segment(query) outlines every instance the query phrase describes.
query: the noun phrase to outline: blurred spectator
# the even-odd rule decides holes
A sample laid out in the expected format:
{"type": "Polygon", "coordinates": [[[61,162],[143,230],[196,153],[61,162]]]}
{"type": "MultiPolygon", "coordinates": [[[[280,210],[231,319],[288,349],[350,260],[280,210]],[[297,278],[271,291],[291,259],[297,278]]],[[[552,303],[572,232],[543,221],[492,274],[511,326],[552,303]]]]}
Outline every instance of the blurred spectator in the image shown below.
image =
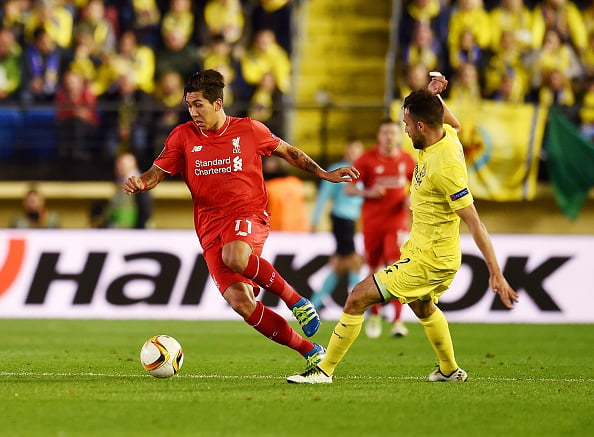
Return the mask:
{"type": "Polygon", "coordinates": [[[240,0],[208,0],[204,10],[204,19],[207,30],[210,35],[222,35],[227,42],[233,44],[239,41],[243,34],[245,25],[245,21],[244,12],[240,0]]]}
{"type": "Polygon", "coordinates": [[[85,5],[86,5],[89,0],[54,0],[58,6],[62,6],[68,11],[70,12],[75,22],[80,16],[80,12],[85,5]]]}
{"type": "Polygon", "coordinates": [[[544,41],[546,32],[551,29],[556,30],[562,43],[570,44],[580,57],[584,52],[587,44],[587,33],[583,18],[579,9],[574,3],[568,0],[542,0],[534,9],[533,34],[537,41],[544,41]]]}
{"type": "Polygon", "coordinates": [[[0,103],[14,102],[18,100],[18,92],[21,82],[22,71],[21,66],[21,59],[22,51],[11,30],[7,29],[0,29],[0,103]]]}
{"type": "Polygon", "coordinates": [[[128,31],[122,34],[119,39],[118,50],[118,55],[116,59],[116,64],[121,64],[115,69],[122,73],[132,72],[135,81],[139,89],[147,93],[151,93],[154,89],[155,57],[153,49],[149,46],[139,43],[134,32],[128,31]]]}
{"type": "Polygon", "coordinates": [[[284,137],[283,121],[283,96],[276,84],[273,74],[271,72],[264,74],[260,83],[256,88],[249,103],[248,116],[263,123],[277,136],[284,137]]]}
{"type": "Polygon", "coordinates": [[[273,74],[276,83],[279,90],[284,94],[288,93],[290,86],[290,77],[291,67],[290,60],[286,52],[277,43],[274,34],[271,30],[260,30],[254,35],[254,39],[252,44],[241,59],[241,70],[243,77],[248,85],[255,87],[260,84],[264,75],[269,72],[273,74]]]}
{"type": "Polygon", "coordinates": [[[259,0],[251,13],[252,32],[256,32],[265,29],[271,29],[274,33],[278,43],[288,54],[292,54],[292,22],[293,6],[291,0],[259,0]]]}
{"type": "Polygon", "coordinates": [[[449,55],[450,65],[452,69],[457,70],[462,64],[471,63],[475,65],[477,69],[482,70],[485,60],[485,56],[482,49],[477,42],[474,34],[471,29],[464,29],[459,35],[459,39],[458,43],[451,46],[449,55]]]}
{"type": "Polygon", "coordinates": [[[160,32],[161,12],[155,0],[132,0],[133,16],[132,28],[127,28],[123,31],[133,30],[135,37],[140,45],[148,46],[154,50],[158,47],[160,40],[160,32]]]}
{"type": "Polygon", "coordinates": [[[451,100],[467,103],[474,103],[479,102],[482,97],[479,79],[479,72],[477,66],[471,63],[464,63],[459,66],[453,79],[450,87],[449,98],[451,100]]]}
{"type": "Polygon", "coordinates": [[[126,195],[119,187],[131,176],[140,176],[140,171],[136,159],[132,153],[125,153],[117,157],[114,168],[115,172],[115,177],[116,189],[113,195],[108,202],[96,203],[92,205],[90,213],[91,223],[91,227],[96,228],[121,228],[146,229],[149,225],[153,207],[153,201],[150,192],[146,191],[133,196],[126,195]]]}
{"type": "MultiPolygon", "coordinates": [[[[407,2],[403,10],[400,26],[399,38],[401,46],[406,46],[410,44],[414,29],[417,23],[423,23],[430,26],[437,41],[443,42],[447,41],[449,16],[450,16],[449,0],[412,0],[407,2]]],[[[444,44],[442,50],[446,48],[444,44]]]]}
{"type": "Polygon", "coordinates": [[[594,29],[589,35],[589,43],[583,56],[583,63],[584,73],[586,77],[594,77],[594,29]]]}
{"type": "Polygon", "coordinates": [[[155,101],[150,119],[150,123],[152,150],[152,156],[158,155],[164,147],[164,142],[175,126],[191,120],[185,103],[179,96],[183,96],[184,88],[184,80],[178,72],[171,70],[162,74],[158,80],[154,95],[155,101]]]}
{"type": "Polygon", "coordinates": [[[45,205],[45,198],[38,192],[36,188],[31,188],[26,194],[22,203],[22,212],[13,217],[10,224],[11,228],[31,229],[32,228],[60,228],[60,220],[59,215],[55,212],[47,209],[45,205]]]}
{"type": "Polygon", "coordinates": [[[540,88],[544,80],[552,70],[558,70],[562,72],[565,77],[571,80],[582,74],[582,69],[579,61],[575,53],[570,45],[562,42],[559,34],[556,30],[552,28],[546,31],[542,48],[534,51],[524,60],[530,66],[532,78],[532,87],[536,89],[540,88]]]}
{"type": "MultiPolygon", "coordinates": [[[[520,44],[514,34],[514,31],[504,30],[500,35],[501,40],[497,46],[497,50],[493,51],[484,70],[484,87],[486,96],[494,96],[494,93],[502,93],[508,97],[512,96],[505,91],[512,92],[513,96],[512,101],[521,98],[522,102],[529,88],[529,76],[523,61],[520,44]],[[503,81],[507,82],[502,88],[501,85],[503,81]]],[[[499,95],[497,99],[508,100],[503,95],[499,95]]]]}
{"type": "Polygon", "coordinates": [[[496,53],[500,53],[503,49],[500,44],[503,40],[503,33],[506,32],[510,33],[514,41],[514,46],[523,54],[541,45],[542,40],[537,40],[532,33],[533,23],[533,15],[531,10],[524,4],[524,0],[501,0],[500,4],[489,12],[491,27],[491,48],[496,53]]]}
{"type": "Polygon", "coordinates": [[[473,37],[474,43],[482,50],[487,49],[491,43],[491,35],[489,15],[483,7],[482,0],[459,0],[456,7],[452,10],[449,21],[447,41],[450,58],[457,55],[462,48],[461,44],[463,41],[463,32],[469,32],[473,37]]]}
{"type": "Polygon", "coordinates": [[[586,92],[585,93],[582,100],[582,105],[579,111],[579,115],[582,133],[594,143],[594,76],[591,76],[587,82],[586,92]]]}
{"type": "Polygon", "coordinates": [[[405,77],[399,79],[394,91],[394,99],[390,106],[390,118],[394,120],[398,120],[401,118],[402,108],[402,103],[405,97],[412,91],[422,89],[426,87],[429,79],[429,71],[423,64],[418,64],[416,65],[410,65],[406,67],[405,77]]]}
{"type": "Polygon", "coordinates": [[[553,105],[571,107],[575,105],[575,97],[570,80],[564,73],[564,72],[558,69],[552,69],[545,74],[538,94],[538,102],[543,105],[548,106],[553,105]]]}
{"type": "Polygon", "coordinates": [[[106,55],[115,51],[117,41],[117,37],[111,21],[107,18],[105,6],[103,0],[89,0],[87,4],[82,8],[80,16],[75,25],[75,37],[82,33],[92,36],[87,41],[94,43],[89,54],[98,58],[102,58],[106,55]]]}
{"type": "Polygon", "coordinates": [[[165,72],[170,70],[174,70],[180,73],[184,77],[188,77],[197,71],[201,69],[201,60],[199,54],[198,47],[186,37],[182,31],[176,28],[167,29],[163,28],[163,45],[156,51],[156,70],[155,74],[157,79],[165,72]]]}
{"type": "Polygon", "coordinates": [[[496,87],[488,96],[491,100],[513,103],[522,103],[526,101],[526,96],[525,79],[519,78],[517,74],[512,72],[510,73],[505,73],[501,76],[500,76],[496,87]]]}
{"type": "MultiPolygon", "coordinates": [[[[165,39],[167,34],[173,29],[177,29],[186,41],[190,41],[194,32],[194,22],[195,24],[194,14],[192,8],[192,2],[189,0],[169,0],[169,8],[164,14],[161,26],[161,32],[163,40],[165,39]]],[[[187,77],[184,74],[183,77],[187,77]]]]}
{"type": "Polygon", "coordinates": [[[92,33],[85,31],[77,32],[72,58],[69,63],[67,69],[78,72],[90,85],[92,90],[96,94],[100,91],[101,87],[97,83],[98,69],[103,59],[93,53],[96,46],[92,33]]]}
{"type": "Polygon", "coordinates": [[[67,71],[62,78],[62,85],[58,91],[55,100],[57,109],[58,147],[60,159],[70,159],[86,161],[90,160],[94,151],[96,132],[99,120],[96,110],[96,97],[93,93],[81,74],[75,71],[67,71]]]}
{"type": "Polygon", "coordinates": [[[403,60],[405,64],[410,65],[422,64],[430,71],[443,71],[444,66],[442,62],[443,55],[441,44],[436,39],[431,28],[428,23],[418,22],[414,27],[413,37],[411,42],[408,46],[404,47],[403,54],[403,60]]]}
{"type": "Polygon", "coordinates": [[[133,29],[133,25],[135,17],[134,8],[132,4],[133,0],[105,0],[103,1],[106,11],[106,17],[112,24],[116,37],[119,37],[124,31],[133,29]]]}
{"type": "Polygon", "coordinates": [[[154,89],[154,78],[156,66],[154,51],[148,46],[138,44],[135,35],[133,31],[125,31],[119,38],[117,52],[107,57],[105,61],[100,67],[97,74],[96,93],[100,95],[117,85],[119,78],[124,75],[130,76],[140,90],[148,94],[152,93],[154,89]]]}
{"type": "Polygon", "coordinates": [[[21,95],[24,102],[33,102],[40,103],[53,101],[59,82],[59,77],[61,69],[61,56],[54,42],[45,29],[40,27],[35,30],[33,44],[28,45],[25,49],[24,56],[24,84],[21,95]]]}
{"type": "Polygon", "coordinates": [[[148,146],[148,126],[150,115],[148,104],[152,99],[137,86],[132,74],[123,74],[115,83],[112,89],[99,98],[106,108],[102,122],[102,130],[105,136],[105,154],[112,158],[119,154],[126,152],[133,152],[136,156],[143,157],[152,152],[148,146]]]}
{"type": "MultiPolygon", "coordinates": [[[[239,67],[239,63],[232,54],[232,46],[226,41],[222,35],[214,35],[211,40],[208,49],[205,53],[203,63],[203,69],[214,69],[220,72],[225,79],[224,97],[225,107],[230,108],[235,104],[235,93],[237,73],[239,67]]],[[[230,113],[237,112],[230,109],[230,113]]]]}
{"type": "Polygon", "coordinates": [[[54,0],[34,0],[32,10],[25,22],[25,41],[32,44],[36,39],[35,35],[36,31],[40,27],[44,29],[55,44],[62,50],[68,50],[72,44],[74,20],[72,13],[66,8],[54,0]]]}
{"type": "Polygon", "coordinates": [[[1,16],[1,27],[5,29],[9,29],[13,34],[17,42],[21,45],[24,43],[24,29],[27,6],[27,2],[20,0],[5,0],[2,5],[1,16]]]}
{"type": "Polygon", "coordinates": [[[263,157],[263,170],[268,197],[268,204],[267,209],[270,214],[270,230],[277,231],[289,231],[304,232],[308,230],[307,209],[305,199],[305,188],[302,180],[295,176],[289,175],[285,165],[285,160],[275,156],[263,157]]]}
{"type": "MultiPolygon", "coordinates": [[[[429,69],[423,64],[413,64],[406,66],[406,68],[404,80],[401,80],[396,91],[396,97],[403,99],[411,92],[426,87],[428,80],[429,69]]],[[[400,112],[400,103],[398,109],[400,112]]],[[[394,118],[398,120],[398,117],[394,118]]]]}

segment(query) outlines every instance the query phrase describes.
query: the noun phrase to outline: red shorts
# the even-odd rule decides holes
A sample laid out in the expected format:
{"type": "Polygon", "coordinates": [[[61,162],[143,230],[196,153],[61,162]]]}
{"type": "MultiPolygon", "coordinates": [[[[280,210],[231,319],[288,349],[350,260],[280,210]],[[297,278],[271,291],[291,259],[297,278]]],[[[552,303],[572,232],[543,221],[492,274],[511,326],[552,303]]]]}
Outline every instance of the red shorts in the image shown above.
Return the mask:
{"type": "Polygon", "coordinates": [[[381,268],[386,265],[392,264],[400,258],[400,247],[404,242],[400,236],[405,230],[394,230],[387,232],[383,231],[371,232],[367,232],[363,233],[364,241],[366,260],[367,264],[373,269],[381,268]]]}
{"type": "Polygon", "coordinates": [[[225,244],[237,240],[244,241],[251,246],[254,255],[261,255],[263,246],[269,234],[269,218],[263,215],[259,216],[254,214],[250,214],[245,217],[236,217],[228,221],[223,223],[217,240],[214,244],[210,244],[208,249],[203,252],[203,256],[205,260],[210,274],[221,294],[231,285],[238,282],[242,282],[255,285],[252,281],[237,273],[224,264],[222,257],[222,249],[225,244]]]}

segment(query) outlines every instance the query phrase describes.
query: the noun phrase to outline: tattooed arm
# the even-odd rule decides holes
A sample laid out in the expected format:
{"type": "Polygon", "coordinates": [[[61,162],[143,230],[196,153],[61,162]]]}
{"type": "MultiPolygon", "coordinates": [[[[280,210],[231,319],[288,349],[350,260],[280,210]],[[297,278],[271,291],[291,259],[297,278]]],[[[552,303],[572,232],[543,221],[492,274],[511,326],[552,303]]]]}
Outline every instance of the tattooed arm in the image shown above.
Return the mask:
{"type": "Polygon", "coordinates": [[[341,167],[330,172],[323,169],[310,157],[303,151],[281,140],[281,143],[273,153],[273,154],[282,158],[295,167],[305,171],[323,179],[333,182],[346,182],[356,180],[359,176],[359,172],[353,167],[341,167]]]}

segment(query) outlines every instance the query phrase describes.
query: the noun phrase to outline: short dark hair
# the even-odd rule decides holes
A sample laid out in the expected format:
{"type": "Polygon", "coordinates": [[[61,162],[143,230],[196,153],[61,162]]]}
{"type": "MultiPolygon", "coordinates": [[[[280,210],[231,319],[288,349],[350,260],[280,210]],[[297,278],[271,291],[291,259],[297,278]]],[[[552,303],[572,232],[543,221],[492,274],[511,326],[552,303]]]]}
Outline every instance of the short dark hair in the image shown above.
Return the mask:
{"type": "Polygon", "coordinates": [[[420,121],[432,128],[436,128],[443,125],[444,113],[443,105],[438,97],[429,91],[424,89],[421,89],[410,93],[405,99],[403,105],[403,109],[408,109],[411,118],[415,121],[420,121]]]}
{"type": "Polygon", "coordinates": [[[193,74],[186,82],[184,89],[184,100],[188,93],[197,92],[202,92],[203,96],[212,104],[215,100],[220,99],[223,101],[223,89],[225,86],[224,79],[221,73],[213,69],[208,69],[193,74]]]}

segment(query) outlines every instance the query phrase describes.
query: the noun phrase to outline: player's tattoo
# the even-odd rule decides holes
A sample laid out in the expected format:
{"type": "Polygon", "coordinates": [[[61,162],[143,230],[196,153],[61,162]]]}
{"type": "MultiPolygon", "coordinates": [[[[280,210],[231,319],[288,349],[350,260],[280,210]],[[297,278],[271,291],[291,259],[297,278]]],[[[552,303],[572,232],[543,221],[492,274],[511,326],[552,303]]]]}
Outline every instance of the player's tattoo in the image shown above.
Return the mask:
{"type": "Polygon", "coordinates": [[[303,152],[298,149],[293,149],[289,151],[289,154],[293,160],[296,166],[301,169],[310,173],[315,174],[318,166],[310,157],[303,152]]]}

